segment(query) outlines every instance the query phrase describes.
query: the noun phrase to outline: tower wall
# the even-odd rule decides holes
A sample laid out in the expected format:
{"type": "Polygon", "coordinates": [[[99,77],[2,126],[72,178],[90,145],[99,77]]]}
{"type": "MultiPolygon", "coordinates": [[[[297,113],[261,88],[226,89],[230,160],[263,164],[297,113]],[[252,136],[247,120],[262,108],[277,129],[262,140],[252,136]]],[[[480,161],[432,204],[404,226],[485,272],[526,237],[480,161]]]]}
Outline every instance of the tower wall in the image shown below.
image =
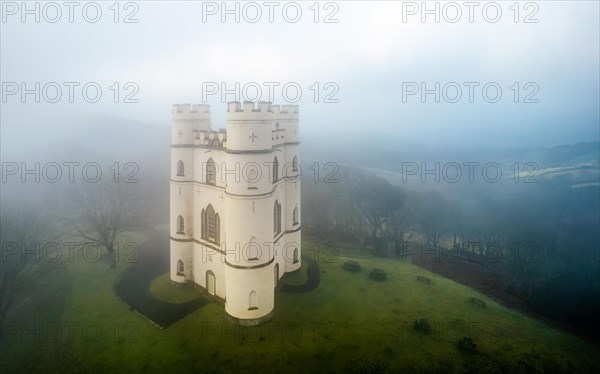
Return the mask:
{"type": "Polygon", "coordinates": [[[194,272],[194,282],[198,285],[208,290],[207,279],[207,273],[211,271],[215,278],[215,293],[214,295],[222,299],[226,298],[225,272],[225,268],[222,255],[218,252],[207,246],[197,243],[193,243],[193,250],[194,272]]]}
{"type": "Polygon", "coordinates": [[[285,130],[285,143],[299,142],[299,125],[298,127],[299,120],[298,105],[285,105],[281,106],[277,105],[272,105],[271,108],[273,120],[275,124],[279,124],[279,128],[285,130]]]}
{"type": "Polygon", "coordinates": [[[194,175],[193,148],[182,147],[193,143],[193,130],[210,129],[210,107],[205,105],[193,105],[185,104],[172,106],[172,128],[170,203],[170,222],[171,254],[170,270],[171,278],[174,282],[183,283],[194,280],[192,239],[194,232],[194,223],[192,185],[194,175]],[[179,215],[184,219],[184,233],[179,232],[178,223],[179,215]],[[180,275],[178,263],[181,259],[184,264],[184,275],[180,275]],[[179,175],[180,170],[178,166],[180,160],[183,164],[183,175],[179,175]]]}
{"type": "MultiPolygon", "coordinates": [[[[274,187],[273,182],[273,169],[274,159],[276,155],[279,165],[279,174],[281,178],[282,165],[284,161],[282,152],[267,151],[259,153],[227,153],[226,160],[226,166],[229,170],[226,176],[228,194],[243,196],[251,196],[264,195],[272,192],[274,187]]],[[[224,174],[226,173],[223,167],[220,167],[224,174]]]]}
{"type": "Polygon", "coordinates": [[[257,320],[265,317],[273,311],[274,299],[274,251],[273,210],[275,198],[271,196],[259,197],[235,197],[229,196],[226,205],[226,213],[227,217],[225,229],[227,233],[226,249],[225,279],[227,292],[227,296],[225,308],[228,315],[240,320],[257,320]],[[250,294],[253,290],[256,294],[255,304],[250,301],[250,294]]]}
{"type": "Polygon", "coordinates": [[[207,279],[207,272],[211,272],[214,276],[214,295],[222,299],[226,297],[224,266],[224,255],[219,251],[224,251],[226,215],[225,211],[226,199],[224,188],[225,182],[221,167],[225,162],[226,155],[223,149],[210,149],[194,148],[193,188],[192,193],[193,197],[194,233],[195,240],[201,243],[194,242],[194,282],[211,293],[213,290],[208,290],[207,279]],[[218,242],[213,242],[202,238],[202,210],[207,211],[210,204],[219,218],[218,242]],[[215,173],[214,184],[209,184],[207,173],[208,163],[211,158],[215,165],[215,173]]]}
{"type": "Polygon", "coordinates": [[[187,283],[193,281],[194,274],[193,263],[193,250],[191,242],[179,242],[171,240],[170,249],[170,278],[173,282],[180,283],[187,283]],[[177,268],[179,260],[182,260],[184,264],[184,273],[180,275],[177,268]]]}
{"type": "Polygon", "coordinates": [[[246,198],[228,197],[225,213],[227,217],[224,229],[226,233],[226,262],[234,266],[251,267],[266,265],[273,257],[273,244],[274,240],[273,221],[273,213],[274,201],[273,197],[253,198],[246,198]]]}
{"type": "Polygon", "coordinates": [[[211,119],[210,106],[198,104],[193,106],[189,104],[177,104],[172,107],[172,145],[187,144],[193,144],[193,131],[209,130],[211,126],[211,119]]]}
{"type": "Polygon", "coordinates": [[[301,231],[295,231],[295,232],[286,234],[286,242],[281,248],[282,253],[281,254],[284,265],[285,272],[291,272],[297,270],[301,267],[301,231]],[[297,253],[297,256],[294,254],[297,253]]]}
{"type": "Polygon", "coordinates": [[[171,181],[182,182],[194,181],[194,152],[193,148],[173,147],[171,149],[171,181]],[[181,170],[178,170],[179,161],[181,161],[183,165],[183,173],[180,173],[181,170]]]}
{"type": "Polygon", "coordinates": [[[255,106],[254,103],[244,102],[243,108],[239,102],[228,102],[227,123],[228,143],[227,145],[228,151],[236,152],[243,151],[249,151],[270,150],[272,146],[272,132],[273,114],[270,110],[270,104],[266,103],[260,103],[255,106]]]}
{"type": "Polygon", "coordinates": [[[193,236],[193,215],[191,194],[192,186],[190,183],[171,181],[170,192],[170,218],[171,256],[171,280],[180,283],[191,281],[193,277],[192,244],[190,240],[193,236]],[[178,275],[178,260],[182,260],[184,264],[184,271],[185,275],[178,275]],[[178,221],[179,216],[183,217],[184,229],[183,233],[179,232],[178,221]]]}
{"type": "Polygon", "coordinates": [[[273,264],[257,269],[249,270],[226,267],[226,277],[227,301],[225,305],[225,310],[228,315],[233,317],[243,324],[253,324],[270,315],[274,309],[274,287],[273,264]],[[251,300],[251,293],[255,291],[255,299],[251,300]]]}
{"type": "Polygon", "coordinates": [[[179,283],[192,281],[225,300],[225,309],[228,315],[246,324],[261,322],[273,313],[275,287],[285,272],[297,270],[300,266],[300,188],[299,171],[293,171],[294,156],[299,164],[298,106],[274,106],[269,103],[235,103],[228,103],[227,131],[211,131],[210,108],[204,105],[174,105],[173,112],[171,166],[171,279],[179,283]],[[219,216],[220,226],[218,242],[213,242],[202,236],[202,211],[210,204],[219,216]],[[281,205],[281,232],[275,233],[275,201],[281,205]],[[214,183],[209,183],[207,172],[208,161],[211,157],[216,166],[214,183]],[[178,232],[178,215],[184,218],[185,232],[178,232]],[[278,164],[278,180],[272,180],[275,156],[278,164]],[[185,274],[178,274],[177,263],[184,260],[185,274]],[[178,175],[178,161],[184,164],[184,175],[178,175]],[[297,208],[297,222],[294,222],[293,211],[297,208]],[[212,284],[207,284],[207,273],[212,284]]]}

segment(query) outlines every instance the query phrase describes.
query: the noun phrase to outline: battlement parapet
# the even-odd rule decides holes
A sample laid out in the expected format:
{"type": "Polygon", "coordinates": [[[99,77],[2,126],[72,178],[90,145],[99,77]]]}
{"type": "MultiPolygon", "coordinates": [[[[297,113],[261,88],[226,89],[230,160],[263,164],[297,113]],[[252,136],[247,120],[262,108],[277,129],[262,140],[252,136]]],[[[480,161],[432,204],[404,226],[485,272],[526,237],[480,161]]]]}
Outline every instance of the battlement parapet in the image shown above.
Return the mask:
{"type": "Polygon", "coordinates": [[[255,103],[246,100],[243,104],[239,102],[229,102],[227,105],[227,116],[228,120],[241,121],[274,121],[278,119],[298,120],[298,105],[272,105],[272,103],[263,101],[255,103]]]}
{"type": "Polygon", "coordinates": [[[271,106],[272,106],[270,102],[263,101],[257,102],[245,101],[243,104],[239,102],[227,102],[227,111],[235,113],[236,112],[253,113],[251,112],[271,113],[271,106]]]}
{"type": "Polygon", "coordinates": [[[272,105],[271,108],[272,112],[275,119],[283,119],[298,120],[298,105],[272,105]]]}
{"type": "Polygon", "coordinates": [[[206,130],[194,131],[194,145],[200,145],[212,148],[226,148],[227,144],[227,133],[225,129],[219,129],[218,131],[210,130],[206,130]]]}
{"type": "Polygon", "coordinates": [[[172,118],[184,120],[189,119],[195,119],[210,120],[211,116],[210,105],[204,104],[197,104],[193,105],[189,104],[176,104],[172,106],[172,118]]]}

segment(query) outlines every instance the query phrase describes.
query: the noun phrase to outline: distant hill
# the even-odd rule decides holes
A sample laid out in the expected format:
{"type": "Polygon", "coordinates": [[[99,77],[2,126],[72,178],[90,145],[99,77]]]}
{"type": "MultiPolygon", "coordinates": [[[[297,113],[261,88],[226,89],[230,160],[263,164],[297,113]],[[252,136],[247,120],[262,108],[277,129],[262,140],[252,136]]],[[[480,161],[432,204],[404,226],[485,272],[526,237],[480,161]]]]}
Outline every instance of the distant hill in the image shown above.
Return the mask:
{"type": "MultiPolygon", "coordinates": [[[[397,133],[376,133],[364,132],[324,133],[304,133],[302,137],[301,159],[304,166],[317,162],[321,165],[329,162],[397,173],[401,172],[402,162],[428,163],[443,162],[497,162],[507,168],[516,162],[522,163],[535,162],[541,173],[554,174],[576,171],[585,173],[586,182],[597,179],[600,162],[600,142],[596,141],[569,145],[558,145],[550,148],[532,147],[492,147],[471,143],[467,144],[443,143],[443,139],[429,143],[397,133]]],[[[170,128],[168,123],[159,126],[119,117],[79,115],[35,121],[14,126],[2,126],[2,160],[19,162],[70,161],[115,163],[136,162],[140,168],[140,174],[154,180],[168,180],[170,160],[170,128]]]]}

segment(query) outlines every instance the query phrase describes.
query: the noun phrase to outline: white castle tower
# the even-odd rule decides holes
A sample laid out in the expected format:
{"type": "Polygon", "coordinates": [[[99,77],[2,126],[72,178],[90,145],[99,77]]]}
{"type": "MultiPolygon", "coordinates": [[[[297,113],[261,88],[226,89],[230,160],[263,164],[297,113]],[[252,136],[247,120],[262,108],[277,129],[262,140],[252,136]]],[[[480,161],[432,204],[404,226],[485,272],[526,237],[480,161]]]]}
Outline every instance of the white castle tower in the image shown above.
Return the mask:
{"type": "Polygon", "coordinates": [[[171,177],[170,184],[170,275],[172,282],[196,284],[224,303],[226,314],[233,320],[245,325],[258,324],[273,315],[275,289],[284,273],[299,269],[301,264],[300,185],[298,118],[298,107],[294,105],[279,106],[264,102],[252,103],[229,102],[227,106],[227,129],[211,130],[210,105],[173,105],[172,117],[171,177]]]}

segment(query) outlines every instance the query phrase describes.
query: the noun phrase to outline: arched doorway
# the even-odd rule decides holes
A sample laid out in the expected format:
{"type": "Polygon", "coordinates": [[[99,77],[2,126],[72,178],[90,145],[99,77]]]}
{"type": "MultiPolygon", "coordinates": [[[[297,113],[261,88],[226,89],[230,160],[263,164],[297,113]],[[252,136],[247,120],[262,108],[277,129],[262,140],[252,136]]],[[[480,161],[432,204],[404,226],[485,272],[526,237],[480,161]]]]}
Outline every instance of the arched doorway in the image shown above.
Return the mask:
{"type": "Polygon", "coordinates": [[[185,275],[184,270],[184,264],[182,260],[180,258],[177,262],[177,275],[185,275]]]}
{"type": "Polygon", "coordinates": [[[253,310],[258,309],[257,304],[257,297],[256,290],[255,292],[254,290],[250,292],[249,299],[249,306],[248,310],[253,310]]]}
{"type": "Polygon", "coordinates": [[[209,271],[206,272],[206,288],[209,294],[214,295],[216,294],[216,281],[215,276],[213,272],[209,270],[209,271]]]}

